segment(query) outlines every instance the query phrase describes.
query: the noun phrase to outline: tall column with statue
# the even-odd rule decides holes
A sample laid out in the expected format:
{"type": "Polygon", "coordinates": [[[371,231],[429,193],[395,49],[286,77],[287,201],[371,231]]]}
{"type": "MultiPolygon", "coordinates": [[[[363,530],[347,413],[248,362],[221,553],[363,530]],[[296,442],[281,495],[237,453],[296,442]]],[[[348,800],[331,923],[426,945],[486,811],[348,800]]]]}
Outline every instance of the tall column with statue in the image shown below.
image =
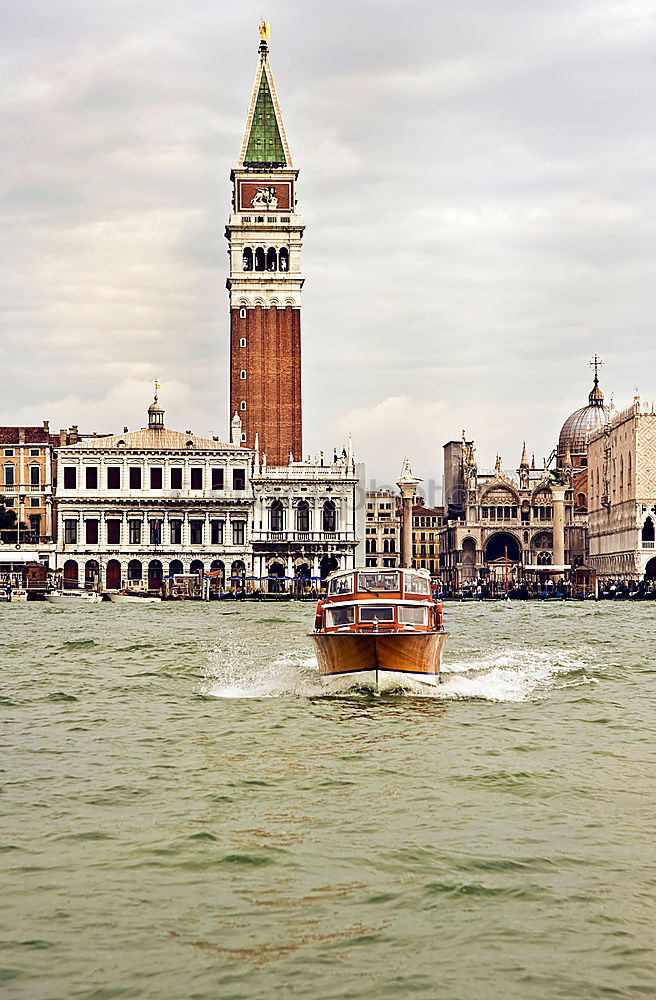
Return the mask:
{"type": "Polygon", "coordinates": [[[417,486],[420,481],[413,476],[409,460],[406,458],[403,464],[401,477],[397,484],[401,492],[402,504],[401,549],[400,566],[407,568],[412,567],[412,518],[414,502],[417,490],[417,486]]]}

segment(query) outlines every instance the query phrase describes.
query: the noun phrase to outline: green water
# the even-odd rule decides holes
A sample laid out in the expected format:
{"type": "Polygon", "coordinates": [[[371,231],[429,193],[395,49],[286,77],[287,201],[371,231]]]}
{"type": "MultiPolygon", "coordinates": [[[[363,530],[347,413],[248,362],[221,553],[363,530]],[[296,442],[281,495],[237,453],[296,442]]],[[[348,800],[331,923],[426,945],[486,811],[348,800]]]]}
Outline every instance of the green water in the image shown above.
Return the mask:
{"type": "Polygon", "coordinates": [[[312,605],[184,605],[66,608],[44,605],[1,605],[0,996],[14,1000],[141,998],[318,998],[438,998],[446,1000],[579,1000],[656,997],[655,702],[656,609],[649,606],[500,604],[448,605],[447,674],[437,697],[322,698],[306,633],[314,611],[312,605]]]}

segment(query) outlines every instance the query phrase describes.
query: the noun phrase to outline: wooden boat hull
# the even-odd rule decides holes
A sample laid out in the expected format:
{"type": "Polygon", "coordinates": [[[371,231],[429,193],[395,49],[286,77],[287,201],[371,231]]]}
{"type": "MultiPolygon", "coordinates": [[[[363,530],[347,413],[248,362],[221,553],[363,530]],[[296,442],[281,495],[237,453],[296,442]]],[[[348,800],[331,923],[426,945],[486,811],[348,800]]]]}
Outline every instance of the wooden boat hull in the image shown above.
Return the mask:
{"type": "Polygon", "coordinates": [[[417,685],[429,687],[439,683],[441,655],[446,636],[446,632],[363,633],[345,632],[311,634],[317,657],[320,675],[329,682],[328,686],[335,690],[342,690],[352,686],[359,686],[381,690],[417,685]]]}

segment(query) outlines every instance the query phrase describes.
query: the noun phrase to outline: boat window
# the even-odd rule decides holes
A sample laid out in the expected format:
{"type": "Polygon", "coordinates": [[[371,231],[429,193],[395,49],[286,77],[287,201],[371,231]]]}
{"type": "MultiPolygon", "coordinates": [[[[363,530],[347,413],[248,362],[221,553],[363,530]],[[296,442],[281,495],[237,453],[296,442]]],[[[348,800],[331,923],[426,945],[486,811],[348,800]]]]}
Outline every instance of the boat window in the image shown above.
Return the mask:
{"type": "Polygon", "coordinates": [[[329,591],[330,595],[339,595],[348,594],[353,592],[353,576],[350,574],[345,576],[341,576],[333,579],[330,583],[329,591]]]}
{"type": "Polygon", "coordinates": [[[405,581],[405,590],[408,592],[425,595],[430,593],[429,581],[424,578],[414,574],[406,574],[405,581]]]}
{"type": "Polygon", "coordinates": [[[427,625],[427,608],[415,606],[401,606],[399,609],[399,622],[404,624],[423,625],[427,625]]]}
{"type": "Polygon", "coordinates": [[[398,573],[394,572],[359,572],[359,588],[361,591],[390,592],[394,592],[399,590],[399,580],[398,573]]]}
{"type": "Polygon", "coordinates": [[[332,627],[352,624],[354,621],[354,609],[351,605],[344,607],[334,607],[327,610],[327,626],[332,627]]]}
{"type": "Polygon", "coordinates": [[[360,622],[373,622],[375,618],[379,622],[394,622],[394,608],[390,606],[382,606],[368,605],[359,607],[359,618],[360,622]]]}

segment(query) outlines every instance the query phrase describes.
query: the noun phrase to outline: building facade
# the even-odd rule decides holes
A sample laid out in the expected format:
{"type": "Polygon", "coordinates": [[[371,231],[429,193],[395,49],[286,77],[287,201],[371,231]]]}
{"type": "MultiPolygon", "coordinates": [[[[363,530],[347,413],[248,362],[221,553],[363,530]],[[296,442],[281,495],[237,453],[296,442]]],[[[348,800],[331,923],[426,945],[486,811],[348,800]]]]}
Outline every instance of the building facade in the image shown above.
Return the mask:
{"type": "Polygon", "coordinates": [[[156,397],[149,410],[148,428],[107,437],[86,439],[58,448],[57,524],[57,567],[62,571],[64,586],[99,586],[112,591],[131,584],[158,590],[165,575],[220,570],[226,583],[232,577],[243,578],[252,571],[251,532],[253,503],[250,473],[252,454],[237,442],[232,445],[165,428],[164,415],[156,397]]]}
{"type": "MultiPolygon", "coordinates": [[[[16,534],[11,531],[11,545],[19,544],[47,550],[53,541],[53,452],[48,422],[44,421],[43,426],[0,426],[0,506],[14,513],[18,524],[25,527],[16,534]]],[[[9,535],[4,539],[0,537],[0,543],[10,541],[9,535]]]]}
{"type": "Polygon", "coordinates": [[[444,522],[444,507],[430,508],[420,502],[413,505],[412,524],[413,566],[426,569],[430,572],[431,576],[439,576],[439,541],[440,531],[444,522]]]}
{"type": "Polygon", "coordinates": [[[400,541],[401,521],[398,496],[391,490],[372,490],[365,493],[366,516],[365,521],[365,563],[367,567],[393,568],[400,566],[400,541]]]}
{"type": "Polygon", "coordinates": [[[296,184],[298,173],[292,162],[270,64],[266,38],[262,36],[257,67],[238,164],[230,175],[233,186],[232,211],[225,231],[229,246],[230,269],[227,284],[230,302],[230,418],[237,412],[242,420],[242,441],[247,448],[255,449],[257,436],[261,453],[273,467],[302,459],[301,342],[301,291],[304,281],[301,271],[302,222],[296,206],[296,184]]]}
{"type": "Polygon", "coordinates": [[[632,405],[620,413],[610,414],[606,425],[591,436],[588,448],[589,506],[589,564],[600,578],[626,581],[656,578],[656,413],[653,405],[644,404],[637,395],[632,405]]]}

